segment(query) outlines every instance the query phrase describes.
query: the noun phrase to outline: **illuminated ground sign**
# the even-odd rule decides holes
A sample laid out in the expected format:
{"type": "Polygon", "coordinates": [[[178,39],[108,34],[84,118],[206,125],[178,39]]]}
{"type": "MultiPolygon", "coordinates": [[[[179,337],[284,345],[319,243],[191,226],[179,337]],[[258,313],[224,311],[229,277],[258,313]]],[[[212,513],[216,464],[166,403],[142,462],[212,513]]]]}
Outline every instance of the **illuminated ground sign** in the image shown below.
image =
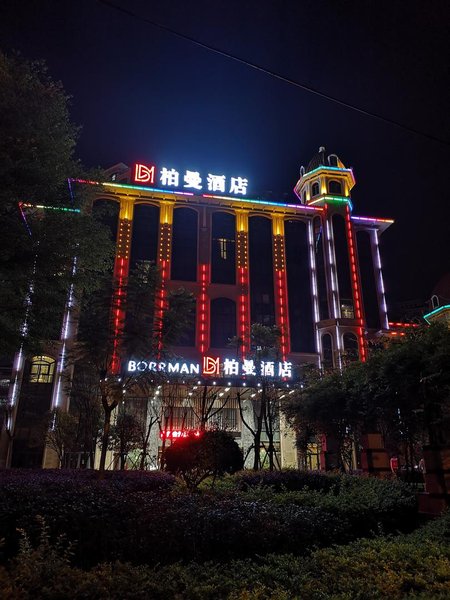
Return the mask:
{"type": "Polygon", "coordinates": [[[136,163],[132,170],[132,175],[134,183],[152,186],[176,188],[195,193],[205,191],[232,194],[238,196],[245,196],[247,193],[248,179],[240,176],[232,177],[227,178],[225,174],[211,173],[200,173],[199,171],[187,170],[181,172],[175,169],[164,166],[160,168],[153,164],[148,164],[136,163]]]}
{"type": "Polygon", "coordinates": [[[268,360],[257,362],[252,359],[245,359],[241,361],[236,359],[225,359],[221,363],[219,358],[215,358],[204,356],[202,366],[200,363],[179,361],[163,361],[129,360],[127,364],[127,370],[129,373],[136,372],[163,372],[169,374],[213,376],[219,377],[248,376],[261,376],[271,378],[292,378],[292,363],[287,361],[270,361],[268,360]]]}

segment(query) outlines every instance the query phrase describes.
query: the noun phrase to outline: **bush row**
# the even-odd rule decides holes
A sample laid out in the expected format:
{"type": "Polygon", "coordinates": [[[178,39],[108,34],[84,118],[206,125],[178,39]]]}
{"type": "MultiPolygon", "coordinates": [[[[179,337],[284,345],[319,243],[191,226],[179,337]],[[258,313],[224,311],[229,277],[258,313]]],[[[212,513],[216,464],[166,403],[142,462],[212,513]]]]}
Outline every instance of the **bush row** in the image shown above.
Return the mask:
{"type": "Polygon", "coordinates": [[[309,556],[300,558],[292,555],[269,555],[255,559],[234,560],[223,564],[213,562],[138,567],[118,562],[100,565],[88,572],[70,566],[68,556],[60,547],[49,545],[45,530],[38,548],[34,550],[23,543],[21,554],[6,568],[0,568],[0,596],[6,600],[25,599],[94,598],[125,599],[164,599],[218,600],[227,598],[231,600],[291,600],[303,598],[310,600],[322,600],[326,598],[365,600],[388,598],[393,600],[413,597],[422,600],[443,600],[450,597],[450,548],[445,539],[450,527],[448,515],[430,529],[426,527],[412,536],[402,535],[395,539],[360,540],[344,546],[313,551],[309,556]]]}
{"type": "Polygon", "coordinates": [[[132,473],[100,482],[70,474],[66,480],[60,473],[38,472],[44,475],[8,476],[0,487],[0,536],[5,539],[3,559],[9,559],[17,553],[19,542],[18,528],[27,531],[33,542],[38,538],[42,519],[48,526],[51,539],[63,534],[73,545],[74,561],[82,567],[90,567],[100,562],[120,560],[141,564],[169,563],[181,560],[224,560],[234,557],[248,557],[273,553],[303,554],[314,547],[324,547],[378,534],[412,529],[416,524],[415,498],[411,490],[403,484],[356,477],[341,477],[338,485],[322,491],[304,489],[296,492],[277,492],[271,487],[250,487],[247,492],[233,489],[218,494],[213,491],[194,494],[172,487],[173,481],[163,474],[148,474],[148,480],[132,473]]]}

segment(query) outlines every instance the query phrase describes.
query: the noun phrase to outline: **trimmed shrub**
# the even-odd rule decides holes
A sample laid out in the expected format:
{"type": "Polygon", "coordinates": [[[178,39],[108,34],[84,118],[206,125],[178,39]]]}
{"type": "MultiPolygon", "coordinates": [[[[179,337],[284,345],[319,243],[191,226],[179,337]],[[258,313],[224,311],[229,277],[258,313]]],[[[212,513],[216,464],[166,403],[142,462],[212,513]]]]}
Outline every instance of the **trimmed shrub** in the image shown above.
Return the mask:
{"type": "Polygon", "coordinates": [[[64,479],[64,474],[53,475],[41,471],[42,479],[35,473],[22,472],[22,478],[17,474],[6,479],[0,487],[0,536],[5,538],[3,559],[15,556],[19,546],[18,529],[26,530],[33,544],[39,539],[40,523],[37,517],[42,517],[49,528],[49,535],[52,540],[63,534],[72,543],[75,563],[83,567],[91,567],[99,562],[128,561],[138,564],[170,563],[179,560],[225,560],[234,557],[248,557],[273,553],[305,554],[313,548],[346,543],[358,538],[411,529],[415,524],[416,515],[414,494],[401,484],[354,477],[341,478],[339,488],[331,487],[329,493],[318,491],[276,492],[270,487],[252,487],[247,491],[194,494],[172,487],[173,477],[160,474],[148,474],[148,481],[124,475],[104,481],[78,479],[78,475],[64,479]],[[140,486],[156,486],[155,481],[159,481],[159,488],[141,491],[140,486]]]}
{"type": "Polygon", "coordinates": [[[252,560],[235,560],[225,563],[208,562],[149,567],[138,567],[118,562],[100,565],[87,572],[69,566],[69,556],[59,545],[51,546],[44,531],[39,546],[34,550],[26,544],[22,546],[21,554],[5,569],[0,567],[0,594],[3,599],[13,599],[106,598],[117,600],[125,598],[161,600],[168,598],[199,600],[291,600],[299,599],[320,600],[327,598],[370,600],[385,598],[399,600],[409,597],[424,600],[446,600],[450,595],[450,549],[448,545],[428,541],[419,546],[411,536],[401,536],[396,539],[363,540],[341,547],[314,551],[310,556],[301,558],[290,555],[270,555],[252,560]]]}
{"type": "Polygon", "coordinates": [[[183,478],[189,489],[196,489],[200,483],[210,476],[214,478],[226,474],[231,474],[242,469],[244,465],[242,452],[237,443],[229,432],[218,430],[201,432],[197,435],[193,433],[184,438],[176,440],[165,452],[165,461],[167,470],[183,478]]]}
{"type": "Polygon", "coordinates": [[[278,491],[295,491],[308,489],[328,492],[332,490],[338,490],[340,485],[341,476],[291,469],[293,470],[275,471],[248,471],[237,474],[233,479],[238,489],[243,490],[254,487],[261,486],[269,486],[278,491]]]}

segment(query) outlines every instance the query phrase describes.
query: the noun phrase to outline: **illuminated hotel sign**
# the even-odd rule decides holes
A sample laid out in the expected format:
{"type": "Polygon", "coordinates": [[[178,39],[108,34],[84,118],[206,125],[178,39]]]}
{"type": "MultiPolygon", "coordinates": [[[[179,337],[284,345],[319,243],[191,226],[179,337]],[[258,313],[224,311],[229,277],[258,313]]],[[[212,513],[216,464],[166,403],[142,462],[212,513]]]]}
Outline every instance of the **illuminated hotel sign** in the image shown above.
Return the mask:
{"type": "Polygon", "coordinates": [[[176,362],[160,361],[162,362],[139,360],[128,360],[127,369],[128,373],[137,372],[163,372],[169,374],[214,376],[218,377],[249,376],[261,376],[271,378],[292,378],[292,363],[285,361],[280,362],[272,361],[261,361],[258,363],[252,359],[245,359],[241,361],[227,358],[221,364],[218,358],[213,358],[206,355],[203,359],[202,370],[200,363],[184,362],[180,361],[176,362]]]}
{"type": "Polygon", "coordinates": [[[186,170],[183,172],[164,166],[160,168],[152,164],[148,164],[136,163],[132,171],[133,182],[139,184],[153,186],[160,186],[181,189],[195,193],[196,192],[226,193],[238,196],[242,196],[247,195],[248,179],[241,176],[227,178],[224,174],[202,173],[196,171],[186,170]]]}

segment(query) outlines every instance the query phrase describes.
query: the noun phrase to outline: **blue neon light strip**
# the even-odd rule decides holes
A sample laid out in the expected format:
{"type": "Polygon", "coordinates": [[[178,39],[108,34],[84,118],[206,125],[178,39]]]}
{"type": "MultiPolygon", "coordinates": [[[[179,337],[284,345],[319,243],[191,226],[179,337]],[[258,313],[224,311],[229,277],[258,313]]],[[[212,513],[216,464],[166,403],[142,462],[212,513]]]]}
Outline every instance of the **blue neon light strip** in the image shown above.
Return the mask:
{"type": "Polygon", "coordinates": [[[446,305],[439,307],[426,315],[425,314],[423,318],[429,323],[430,323],[429,318],[430,317],[438,313],[446,310],[450,310],[450,305],[446,305]]]}
{"type": "Polygon", "coordinates": [[[322,165],[310,171],[305,173],[303,177],[309,176],[322,169],[338,171],[341,172],[345,172],[353,174],[353,173],[352,169],[348,168],[343,168],[331,166],[323,165],[322,165]]]}

